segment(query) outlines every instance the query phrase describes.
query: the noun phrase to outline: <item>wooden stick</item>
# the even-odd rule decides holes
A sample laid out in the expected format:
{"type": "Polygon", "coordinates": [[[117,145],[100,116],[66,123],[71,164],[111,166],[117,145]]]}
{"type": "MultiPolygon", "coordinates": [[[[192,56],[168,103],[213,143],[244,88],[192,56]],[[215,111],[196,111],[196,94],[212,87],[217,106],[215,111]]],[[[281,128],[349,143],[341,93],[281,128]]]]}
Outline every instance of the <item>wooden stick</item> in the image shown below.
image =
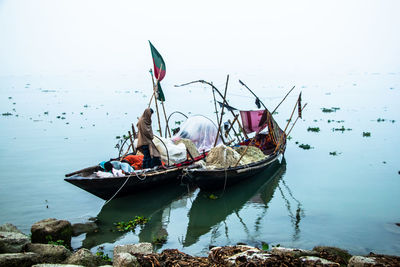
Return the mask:
{"type": "Polygon", "coordinates": [[[163,110],[165,120],[166,124],[166,128],[168,131],[169,136],[171,139],[171,134],[167,119],[166,114],[165,108],[164,105],[164,101],[161,101],[161,103],[163,110]]]}
{"type": "Polygon", "coordinates": [[[96,166],[89,167],[76,171],[75,171],[71,173],[65,174],[65,177],[69,177],[74,175],[77,174],[84,172],[91,171],[98,167],[100,165],[94,165],[96,166]]]}
{"type": "Polygon", "coordinates": [[[133,123],[131,124],[132,130],[132,131],[134,139],[136,139],[136,133],[135,128],[133,123]]]}
{"type": "Polygon", "coordinates": [[[215,111],[217,119],[216,121],[218,122],[219,120],[218,112],[216,102],[215,94],[213,88],[212,90],[214,102],[215,111]]]}
{"type": "Polygon", "coordinates": [[[131,144],[133,154],[135,151],[134,147],[134,143],[132,139],[132,136],[130,131],[128,131],[129,137],[131,144]]]}
{"type": "Polygon", "coordinates": [[[251,92],[249,93],[252,93],[256,98],[257,99],[258,99],[265,109],[267,109],[265,105],[264,104],[254,92],[250,89],[249,90],[249,86],[248,88],[246,84],[244,84],[239,78],[239,83],[241,84],[251,92]]]}
{"type": "MultiPolygon", "coordinates": [[[[214,147],[215,147],[217,143],[219,135],[221,131],[221,126],[222,120],[224,113],[224,109],[225,105],[223,105],[221,111],[220,121],[219,121],[217,134],[216,137],[214,144],[213,148],[214,147]]],[[[227,75],[227,77],[225,89],[223,99],[225,103],[226,101],[226,94],[228,86],[229,79],[229,75],[227,75]]]]}
{"type": "Polygon", "coordinates": [[[283,132],[283,134],[280,139],[274,151],[275,153],[278,150],[285,135],[287,128],[289,125],[291,121],[296,108],[298,103],[298,100],[296,100],[296,103],[294,107],[290,117],[283,132]]]}
{"type": "MultiPolygon", "coordinates": [[[[298,116],[292,126],[287,134],[288,137],[289,135],[290,134],[292,130],[299,118],[299,116],[298,116]]],[[[307,105],[307,103],[305,103],[301,110],[302,113],[304,109],[307,105]]]]}
{"type": "MultiPolygon", "coordinates": [[[[219,90],[211,83],[204,80],[196,80],[198,81],[194,81],[187,83],[179,85],[175,85],[175,87],[179,87],[189,85],[195,83],[204,83],[209,85],[219,94],[222,99],[223,97],[224,104],[229,105],[225,99],[224,100],[223,96],[219,90]]],[[[246,139],[248,139],[248,137],[241,124],[239,120],[238,121],[238,122],[240,129],[243,133],[246,139]]],[[[233,116],[236,116],[236,114],[231,110],[230,110],[233,116]]]]}
{"type": "Polygon", "coordinates": [[[289,91],[278,105],[277,105],[273,111],[272,113],[271,111],[271,115],[275,114],[274,113],[277,109],[284,101],[290,93],[295,87],[294,85],[289,91]]]}

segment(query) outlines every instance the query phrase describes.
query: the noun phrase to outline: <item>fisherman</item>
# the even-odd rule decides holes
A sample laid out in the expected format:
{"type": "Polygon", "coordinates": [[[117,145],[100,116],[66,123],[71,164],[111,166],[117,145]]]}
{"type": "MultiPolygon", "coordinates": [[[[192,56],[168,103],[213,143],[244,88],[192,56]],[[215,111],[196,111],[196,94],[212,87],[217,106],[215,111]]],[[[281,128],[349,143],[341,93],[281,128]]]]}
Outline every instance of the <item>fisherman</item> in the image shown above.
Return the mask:
{"type": "Polygon", "coordinates": [[[140,118],[137,124],[138,130],[138,140],[137,147],[142,153],[144,155],[143,160],[143,166],[142,164],[143,169],[156,167],[162,165],[160,158],[160,154],[152,140],[153,139],[152,122],[151,117],[154,111],[150,108],[145,109],[143,114],[140,118]]]}

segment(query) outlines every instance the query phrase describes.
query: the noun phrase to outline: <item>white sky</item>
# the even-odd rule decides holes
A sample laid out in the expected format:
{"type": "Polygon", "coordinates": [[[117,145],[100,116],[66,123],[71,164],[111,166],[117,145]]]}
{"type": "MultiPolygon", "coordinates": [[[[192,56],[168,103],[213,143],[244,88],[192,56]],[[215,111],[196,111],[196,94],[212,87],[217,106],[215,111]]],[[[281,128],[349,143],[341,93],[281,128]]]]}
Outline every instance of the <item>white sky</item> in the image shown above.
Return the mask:
{"type": "Polygon", "coordinates": [[[151,40],[166,61],[167,71],[179,71],[191,69],[213,69],[225,74],[234,71],[258,69],[269,72],[324,72],[383,71],[392,72],[400,70],[400,0],[325,1],[321,0],[311,1],[208,1],[141,1],[25,0],[0,0],[0,75],[45,74],[62,74],[80,71],[92,71],[125,73],[151,67],[151,56],[147,40],[151,40]]]}

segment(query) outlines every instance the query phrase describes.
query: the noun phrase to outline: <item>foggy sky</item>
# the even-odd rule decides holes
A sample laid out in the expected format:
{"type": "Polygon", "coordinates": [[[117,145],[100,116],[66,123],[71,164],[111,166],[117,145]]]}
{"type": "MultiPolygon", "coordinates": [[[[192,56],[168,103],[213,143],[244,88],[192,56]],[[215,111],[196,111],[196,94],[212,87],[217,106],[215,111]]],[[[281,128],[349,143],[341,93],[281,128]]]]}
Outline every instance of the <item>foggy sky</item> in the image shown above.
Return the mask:
{"type": "Polygon", "coordinates": [[[148,39],[152,42],[164,57],[168,70],[177,72],[189,69],[217,69],[225,72],[258,69],[270,72],[298,72],[303,73],[369,71],[395,72],[400,70],[400,36],[399,32],[400,18],[397,13],[400,9],[400,2],[395,0],[327,1],[141,1],[67,1],[44,0],[30,1],[0,0],[0,75],[47,74],[62,74],[81,71],[126,72],[152,67],[148,39]]]}

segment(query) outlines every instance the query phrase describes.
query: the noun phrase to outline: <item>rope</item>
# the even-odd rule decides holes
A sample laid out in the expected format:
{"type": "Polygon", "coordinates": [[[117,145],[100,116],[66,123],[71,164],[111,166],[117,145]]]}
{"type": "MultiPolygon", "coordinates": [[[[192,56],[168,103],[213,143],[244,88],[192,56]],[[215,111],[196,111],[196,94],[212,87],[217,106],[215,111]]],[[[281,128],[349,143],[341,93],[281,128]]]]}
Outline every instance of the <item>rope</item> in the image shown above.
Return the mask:
{"type": "MultiPolygon", "coordinates": [[[[126,180],[123,184],[109,200],[107,200],[103,206],[107,205],[120,191],[125,185],[128,182],[129,178],[133,175],[131,174],[133,173],[130,173],[126,180]]],[[[134,175],[135,174],[138,179],[142,181],[146,179],[147,175],[146,177],[146,172],[143,172],[144,176],[144,178],[143,179],[139,177],[137,173],[135,172],[133,172],[134,175]]]]}

